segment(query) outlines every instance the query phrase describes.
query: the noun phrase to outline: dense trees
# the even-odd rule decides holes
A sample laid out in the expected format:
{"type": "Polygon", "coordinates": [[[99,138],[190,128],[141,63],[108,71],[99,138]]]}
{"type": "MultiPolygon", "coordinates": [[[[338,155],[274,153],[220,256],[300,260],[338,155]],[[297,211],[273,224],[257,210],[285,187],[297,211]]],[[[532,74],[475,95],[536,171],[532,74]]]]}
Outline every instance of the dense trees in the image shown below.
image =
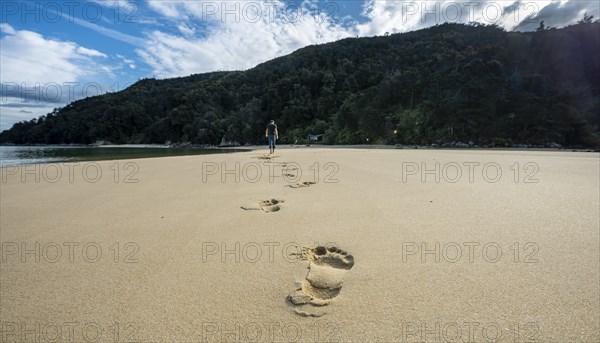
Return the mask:
{"type": "Polygon", "coordinates": [[[97,140],[107,140],[116,143],[142,143],[187,142],[194,144],[218,144],[223,140],[255,144],[264,140],[264,127],[270,118],[278,121],[282,142],[304,141],[309,133],[324,134],[325,143],[347,144],[364,142],[423,144],[455,141],[502,144],[506,142],[538,144],[553,142],[565,145],[600,146],[600,24],[589,19],[571,27],[523,33],[507,32],[493,26],[446,24],[419,31],[380,37],[346,39],[333,43],[303,48],[290,55],[272,60],[247,71],[210,73],[165,80],[145,79],[123,91],[77,101],[38,119],[19,123],[0,135],[0,142],[57,144],[64,143],[91,143],[97,140]]]}

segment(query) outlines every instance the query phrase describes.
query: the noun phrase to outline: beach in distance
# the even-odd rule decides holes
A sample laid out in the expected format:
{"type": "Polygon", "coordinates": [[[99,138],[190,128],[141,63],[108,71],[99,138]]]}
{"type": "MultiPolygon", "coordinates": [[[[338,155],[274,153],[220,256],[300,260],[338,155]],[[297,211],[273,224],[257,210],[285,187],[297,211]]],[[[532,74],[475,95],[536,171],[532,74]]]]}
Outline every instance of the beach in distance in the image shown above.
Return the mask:
{"type": "Polygon", "coordinates": [[[231,153],[114,160],[12,165],[1,168],[0,215],[0,302],[1,342],[480,342],[598,342],[600,338],[600,156],[598,152],[511,150],[374,149],[298,147],[276,150],[271,156],[266,149],[231,153]]]}

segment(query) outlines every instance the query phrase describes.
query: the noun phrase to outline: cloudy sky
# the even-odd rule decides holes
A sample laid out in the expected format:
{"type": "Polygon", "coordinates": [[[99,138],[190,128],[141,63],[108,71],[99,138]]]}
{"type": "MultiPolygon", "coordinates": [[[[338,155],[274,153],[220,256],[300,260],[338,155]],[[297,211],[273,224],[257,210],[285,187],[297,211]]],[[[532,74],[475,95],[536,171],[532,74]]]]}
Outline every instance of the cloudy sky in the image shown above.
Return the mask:
{"type": "Polygon", "coordinates": [[[304,46],[335,41],[345,37],[370,36],[410,31],[446,22],[476,22],[499,25],[507,30],[533,31],[542,19],[547,26],[560,27],[577,22],[586,12],[599,18],[599,2],[578,0],[520,0],[500,1],[478,0],[433,1],[373,0],[302,1],[254,0],[150,0],[134,1],[112,0],[82,1],[17,1],[3,0],[0,6],[0,130],[8,129],[16,122],[40,116],[77,99],[124,89],[141,78],[168,78],[218,70],[244,70],[276,57],[288,54],[304,46]]]}

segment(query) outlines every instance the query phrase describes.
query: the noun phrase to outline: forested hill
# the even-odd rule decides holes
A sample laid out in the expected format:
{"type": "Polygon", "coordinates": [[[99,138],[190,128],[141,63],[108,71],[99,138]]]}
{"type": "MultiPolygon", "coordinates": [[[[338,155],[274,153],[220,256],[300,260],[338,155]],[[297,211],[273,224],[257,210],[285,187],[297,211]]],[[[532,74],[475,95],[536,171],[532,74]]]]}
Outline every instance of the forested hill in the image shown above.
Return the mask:
{"type": "Polygon", "coordinates": [[[102,140],[118,143],[143,143],[188,142],[192,144],[219,144],[223,138],[241,143],[264,144],[264,129],[269,119],[276,119],[282,142],[304,141],[308,134],[323,134],[324,143],[346,144],[370,142],[385,143],[425,144],[458,141],[482,144],[544,144],[553,142],[568,146],[600,146],[600,22],[534,32],[506,32],[493,26],[445,24],[414,32],[369,38],[351,38],[332,43],[304,48],[246,71],[217,72],[163,80],[145,79],[122,91],[76,101],[41,118],[17,124],[0,134],[0,142],[19,144],[91,143],[102,140]]]}

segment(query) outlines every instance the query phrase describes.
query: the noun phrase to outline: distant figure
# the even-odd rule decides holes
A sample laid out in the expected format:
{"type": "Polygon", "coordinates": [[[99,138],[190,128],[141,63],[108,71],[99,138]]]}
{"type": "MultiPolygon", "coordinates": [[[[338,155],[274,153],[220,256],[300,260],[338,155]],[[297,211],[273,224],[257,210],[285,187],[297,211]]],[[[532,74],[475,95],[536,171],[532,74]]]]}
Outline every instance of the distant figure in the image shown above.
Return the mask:
{"type": "Polygon", "coordinates": [[[275,145],[276,141],[278,138],[278,133],[277,126],[274,121],[275,120],[271,120],[269,124],[268,124],[265,132],[265,136],[268,138],[268,142],[270,151],[270,154],[273,154],[275,150],[275,145]]]}

